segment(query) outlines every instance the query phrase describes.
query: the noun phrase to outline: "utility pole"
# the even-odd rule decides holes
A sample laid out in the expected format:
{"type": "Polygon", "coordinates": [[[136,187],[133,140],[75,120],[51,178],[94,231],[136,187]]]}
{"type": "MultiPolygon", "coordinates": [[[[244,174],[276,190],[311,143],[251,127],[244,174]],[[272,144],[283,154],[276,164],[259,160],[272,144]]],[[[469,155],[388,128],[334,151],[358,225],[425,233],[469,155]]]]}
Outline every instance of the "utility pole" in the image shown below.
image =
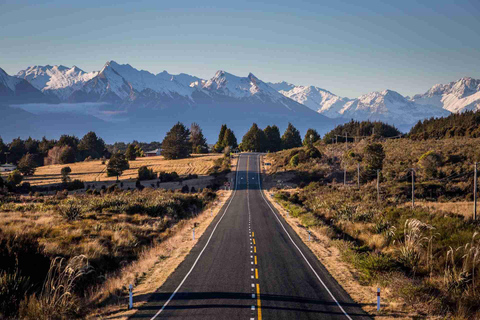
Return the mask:
{"type": "Polygon", "coordinates": [[[379,176],[380,171],[381,170],[377,169],[377,201],[379,204],[380,200],[379,186],[379,182],[380,174],[379,176]]]}
{"type": "Polygon", "coordinates": [[[345,141],[347,145],[348,142],[348,134],[346,131],[345,136],[345,141]]]}
{"type": "Polygon", "coordinates": [[[375,128],[373,126],[373,132],[372,134],[374,137],[375,133],[375,128]]]}
{"type": "Polygon", "coordinates": [[[479,162],[475,162],[474,177],[474,206],[473,219],[476,220],[477,218],[477,163],[479,162]]]}
{"type": "Polygon", "coordinates": [[[344,187],[346,185],[347,171],[346,166],[345,164],[344,171],[344,187]]]}
{"type": "Polygon", "coordinates": [[[357,165],[357,188],[360,189],[360,166],[358,162],[357,165]]]}
{"type": "Polygon", "coordinates": [[[414,199],[415,183],[415,172],[414,168],[410,169],[412,170],[412,208],[413,210],[415,203],[414,204],[414,199]]]}

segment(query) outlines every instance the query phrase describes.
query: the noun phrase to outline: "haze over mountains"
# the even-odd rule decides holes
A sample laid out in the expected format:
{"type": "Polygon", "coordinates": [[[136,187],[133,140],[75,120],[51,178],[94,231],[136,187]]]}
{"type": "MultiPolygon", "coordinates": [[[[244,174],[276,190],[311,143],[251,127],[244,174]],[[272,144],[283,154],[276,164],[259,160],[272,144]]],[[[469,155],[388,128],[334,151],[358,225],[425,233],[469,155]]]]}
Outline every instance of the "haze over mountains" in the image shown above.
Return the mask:
{"type": "Polygon", "coordinates": [[[444,85],[436,85],[424,94],[417,94],[411,99],[391,90],[369,93],[354,99],[342,98],[327,90],[312,86],[298,86],[284,82],[267,84],[251,73],[244,78],[220,70],[209,80],[186,74],[171,75],[166,71],[156,74],[109,60],[99,72],[86,72],[77,67],[53,66],[34,66],[18,72],[16,76],[9,76],[0,68],[0,105],[3,116],[0,120],[1,135],[6,141],[18,136],[25,137],[31,135],[37,138],[42,136],[55,137],[62,133],[82,135],[89,130],[96,130],[107,142],[139,140],[160,140],[173,124],[180,121],[188,125],[192,122],[200,123],[209,142],[214,142],[221,124],[228,123],[239,139],[255,121],[260,127],[276,124],[283,130],[290,121],[303,133],[311,126],[324,134],[338,124],[352,119],[361,120],[381,120],[395,125],[405,131],[418,121],[425,118],[445,116],[452,112],[480,109],[480,80],[466,78],[444,85]]]}

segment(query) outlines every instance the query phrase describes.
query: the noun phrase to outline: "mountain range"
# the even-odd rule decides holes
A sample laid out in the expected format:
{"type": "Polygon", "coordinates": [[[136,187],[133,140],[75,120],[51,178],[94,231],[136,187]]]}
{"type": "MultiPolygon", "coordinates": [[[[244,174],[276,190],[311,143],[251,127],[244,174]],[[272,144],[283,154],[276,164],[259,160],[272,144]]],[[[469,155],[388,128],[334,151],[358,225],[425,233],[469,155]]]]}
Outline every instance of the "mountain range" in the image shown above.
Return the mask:
{"type": "Polygon", "coordinates": [[[313,86],[298,86],[286,82],[268,83],[261,80],[251,73],[244,78],[220,70],[209,80],[183,73],[174,76],[166,71],[156,74],[143,70],[138,70],[128,64],[120,64],[109,60],[100,71],[86,72],[77,67],[53,66],[33,66],[20,71],[14,76],[9,76],[0,68],[0,105],[5,116],[0,120],[1,134],[5,140],[17,136],[25,137],[31,134],[52,136],[69,121],[70,134],[82,135],[88,126],[103,135],[107,141],[160,140],[171,125],[179,121],[186,123],[196,122],[201,125],[209,142],[214,142],[221,123],[228,123],[240,138],[255,121],[260,127],[276,123],[282,130],[291,121],[302,133],[311,126],[322,134],[328,131],[338,124],[351,120],[378,120],[393,124],[405,131],[418,121],[426,118],[445,116],[453,112],[480,109],[480,81],[467,77],[445,85],[439,84],[434,86],[424,94],[416,94],[411,99],[391,90],[369,93],[353,99],[338,96],[328,90],[313,86]],[[80,120],[84,122],[74,123],[70,119],[80,120]],[[23,109],[22,113],[11,107],[23,109]],[[12,126],[12,119],[18,121],[12,126]]]}

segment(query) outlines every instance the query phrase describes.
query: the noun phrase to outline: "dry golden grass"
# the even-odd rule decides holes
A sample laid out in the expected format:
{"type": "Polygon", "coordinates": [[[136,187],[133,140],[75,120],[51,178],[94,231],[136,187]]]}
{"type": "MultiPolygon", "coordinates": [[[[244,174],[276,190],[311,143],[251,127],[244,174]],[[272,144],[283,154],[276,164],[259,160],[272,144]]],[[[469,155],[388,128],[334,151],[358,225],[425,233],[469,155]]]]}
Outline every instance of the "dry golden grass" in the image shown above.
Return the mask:
{"type": "MultiPolygon", "coordinates": [[[[432,202],[416,201],[415,203],[416,205],[432,209],[435,211],[440,212],[452,213],[454,214],[461,215],[471,220],[473,216],[473,206],[474,206],[473,202],[444,202],[446,203],[439,202],[432,202]]],[[[480,215],[480,209],[477,207],[477,215],[480,215]]],[[[477,201],[477,206],[480,204],[477,201]]],[[[405,205],[410,205],[409,203],[405,205]]]]}
{"type": "MultiPolygon", "coordinates": [[[[193,174],[202,175],[206,175],[209,169],[213,167],[214,161],[223,156],[220,154],[196,154],[189,158],[176,160],[165,160],[163,156],[138,158],[133,161],[129,161],[130,169],[126,170],[120,178],[123,180],[130,179],[136,179],[138,175],[138,169],[142,166],[147,166],[157,172],[161,171],[170,172],[174,171],[181,175],[193,174]]],[[[107,177],[106,172],[106,166],[99,160],[82,162],[65,165],[51,165],[38,167],[34,175],[30,177],[26,177],[24,181],[28,182],[32,185],[43,185],[48,184],[61,183],[61,168],[68,166],[72,169],[70,176],[72,180],[77,179],[85,182],[100,181],[115,181],[117,177],[107,177]]]]}

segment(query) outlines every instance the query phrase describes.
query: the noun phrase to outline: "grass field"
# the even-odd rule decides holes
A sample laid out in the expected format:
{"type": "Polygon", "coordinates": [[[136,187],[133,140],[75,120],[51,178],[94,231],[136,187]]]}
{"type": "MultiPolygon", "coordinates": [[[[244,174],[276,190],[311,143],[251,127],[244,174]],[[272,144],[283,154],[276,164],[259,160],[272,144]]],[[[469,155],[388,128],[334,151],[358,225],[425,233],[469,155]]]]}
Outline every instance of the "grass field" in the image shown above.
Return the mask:
{"type": "MultiPolygon", "coordinates": [[[[186,159],[172,160],[165,160],[163,156],[138,158],[133,161],[129,161],[130,169],[126,170],[120,178],[121,180],[132,179],[136,179],[138,173],[138,169],[142,166],[147,166],[157,172],[161,171],[170,172],[174,171],[181,175],[193,174],[202,175],[206,175],[209,169],[213,167],[214,161],[222,156],[221,154],[210,154],[202,155],[198,154],[186,159]]],[[[70,175],[71,179],[78,179],[85,182],[100,181],[114,181],[117,177],[107,177],[106,172],[106,165],[99,160],[87,162],[81,162],[65,165],[53,165],[38,167],[34,175],[30,177],[26,177],[23,181],[28,182],[32,185],[41,185],[61,183],[61,177],[60,172],[63,167],[68,166],[73,170],[70,175]]]]}

